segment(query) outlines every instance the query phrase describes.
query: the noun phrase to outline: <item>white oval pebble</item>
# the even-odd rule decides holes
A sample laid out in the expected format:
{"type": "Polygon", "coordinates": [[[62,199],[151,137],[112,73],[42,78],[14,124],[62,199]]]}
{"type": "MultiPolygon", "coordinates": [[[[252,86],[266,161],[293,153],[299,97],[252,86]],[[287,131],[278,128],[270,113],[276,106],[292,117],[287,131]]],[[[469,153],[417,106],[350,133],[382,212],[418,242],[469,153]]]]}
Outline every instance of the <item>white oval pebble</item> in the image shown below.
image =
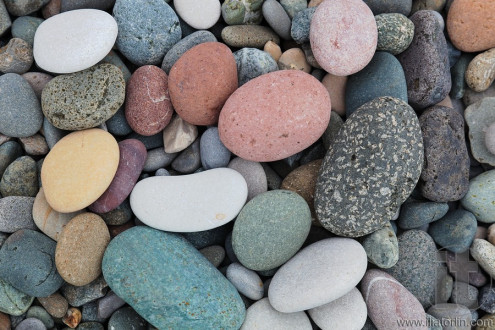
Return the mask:
{"type": "Polygon", "coordinates": [[[258,301],[249,307],[246,312],[246,316],[243,324],[240,330],[249,330],[253,329],[260,330],[285,330],[289,329],[306,330],[313,330],[309,319],[304,312],[290,313],[281,313],[274,309],[270,304],[268,298],[265,298],[258,301]]]}
{"type": "Polygon", "coordinates": [[[226,168],[218,168],[194,174],[178,176],[158,176],[147,178],[137,183],[130,196],[130,202],[132,210],[139,220],[151,227],[165,231],[178,232],[194,232],[212,229],[226,224],[237,216],[247,199],[247,185],[245,179],[237,171],[226,168]]]}
{"type": "Polygon", "coordinates": [[[111,15],[103,11],[94,9],[81,9],[66,12],[51,17],[43,22],[36,31],[34,39],[33,52],[34,58],[38,66],[47,71],[57,73],[72,73],[86,69],[96,64],[106,56],[112,48],[117,37],[118,31],[117,23],[111,15]]]}
{"type": "Polygon", "coordinates": [[[239,263],[233,263],[228,266],[226,272],[226,276],[229,281],[235,286],[238,291],[248,298],[254,300],[258,300],[262,298],[264,294],[264,290],[263,283],[260,278],[258,274],[254,271],[246,268],[239,263]]]}
{"type": "Polygon", "coordinates": [[[276,272],[270,284],[268,295],[271,305],[277,310],[284,313],[289,313],[301,311],[324,305],[343,296],[356,286],[364,275],[367,267],[367,256],[363,247],[355,240],[348,238],[331,238],[318,241],[308,246],[299,252],[276,272]]]}
{"type": "Polygon", "coordinates": [[[343,329],[350,330],[359,330],[363,328],[367,318],[367,307],[361,294],[357,288],[353,288],[350,292],[340,298],[329,303],[315,308],[308,311],[310,316],[317,325],[323,330],[343,329]]]}
{"type": "Polygon", "coordinates": [[[221,6],[219,0],[174,0],[174,7],[176,12],[187,24],[196,29],[208,29],[214,25],[218,20],[221,14],[221,6]]]}

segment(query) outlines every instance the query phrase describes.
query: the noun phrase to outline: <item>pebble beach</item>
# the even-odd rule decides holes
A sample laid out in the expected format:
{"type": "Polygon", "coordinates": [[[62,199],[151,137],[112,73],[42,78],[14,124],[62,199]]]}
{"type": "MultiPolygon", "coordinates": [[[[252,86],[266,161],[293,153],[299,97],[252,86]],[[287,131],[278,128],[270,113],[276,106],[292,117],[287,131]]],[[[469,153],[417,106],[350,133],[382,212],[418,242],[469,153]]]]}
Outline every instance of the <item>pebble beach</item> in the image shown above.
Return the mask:
{"type": "Polygon", "coordinates": [[[163,330],[167,329],[366,330],[495,330],[495,0],[0,0],[0,330],[163,330]]]}

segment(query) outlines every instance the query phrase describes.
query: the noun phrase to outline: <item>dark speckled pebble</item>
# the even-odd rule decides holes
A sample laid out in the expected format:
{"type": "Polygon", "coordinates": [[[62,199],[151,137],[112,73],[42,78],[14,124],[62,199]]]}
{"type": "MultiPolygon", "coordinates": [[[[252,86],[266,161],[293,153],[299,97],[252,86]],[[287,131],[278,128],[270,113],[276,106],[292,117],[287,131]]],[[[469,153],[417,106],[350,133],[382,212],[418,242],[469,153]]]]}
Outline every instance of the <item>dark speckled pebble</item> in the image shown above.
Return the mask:
{"type": "Polygon", "coordinates": [[[452,87],[450,93],[451,98],[455,99],[459,99],[463,98],[467,85],[465,81],[465,73],[468,66],[471,61],[474,57],[473,54],[467,53],[463,53],[455,64],[451,67],[451,71],[452,87]]]}
{"type": "Polygon", "coordinates": [[[366,67],[357,73],[350,76],[347,82],[345,98],[346,106],[346,114],[348,118],[358,107],[378,97],[385,96],[393,97],[401,100],[407,103],[408,99],[407,94],[407,87],[404,72],[400,63],[393,55],[387,52],[376,52],[371,61],[366,67]]]}
{"type": "Polygon", "coordinates": [[[447,44],[441,27],[435,14],[431,11],[418,11],[410,17],[415,26],[414,37],[410,46],[398,56],[405,73],[408,89],[408,95],[409,103],[416,109],[420,110],[436,104],[445,98],[448,94],[451,88],[451,82],[450,69],[447,44]]]}
{"type": "Polygon", "coordinates": [[[163,60],[161,67],[168,75],[170,70],[177,60],[186,52],[193,47],[202,43],[209,42],[216,42],[217,40],[215,36],[211,32],[202,30],[192,33],[175,44],[166,54],[163,60]]]}
{"type": "Polygon", "coordinates": [[[83,9],[87,8],[92,9],[106,10],[110,8],[114,4],[115,0],[65,0],[61,2],[61,12],[69,11],[72,10],[83,9]]]}
{"type": "Polygon", "coordinates": [[[421,192],[424,197],[437,202],[446,202],[459,200],[465,195],[469,187],[469,172],[470,162],[465,140],[464,127],[464,118],[456,111],[450,108],[442,106],[435,106],[428,109],[419,117],[423,138],[425,154],[425,164],[421,173],[420,188],[421,192]]]}
{"type": "Polygon", "coordinates": [[[132,308],[128,307],[124,307],[124,308],[117,310],[111,317],[108,324],[108,329],[115,330],[147,330],[147,324],[132,308]]]}
{"type": "Polygon", "coordinates": [[[15,160],[22,155],[22,148],[18,142],[12,141],[8,141],[0,146],[0,178],[2,177],[5,171],[10,164],[15,160]]]}
{"type": "Polygon", "coordinates": [[[399,0],[401,1],[393,0],[363,0],[369,6],[372,11],[374,15],[385,13],[400,13],[404,15],[408,16],[411,10],[413,0],[399,0]]]}
{"type": "Polygon", "coordinates": [[[437,220],[441,218],[448,212],[449,208],[448,203],[422,202],[412,202],[410,203],[404,203],[401,207],[400,214],[398,220],[398,226],[402,229],[412,229],[419,228],[426,224],[430,223],[437,220]]]}
{"type": "Polygon", "coordinates": [[[104,322],[107,320],[104,318],[102,318],[98,316],[98,305],[97,301],[92,301],[85,304],[81,307],[82,319],[83,322],[104,322]]]}
{"type": "Polygon", "coordinates": [[[13,233],[21,229],[27,229],[36,230],[38,229],[32,218],[33,205],[34,203],[35,197],[13,196],[0,198],[0,232],[7,233],[13,233]]]}
{"type": "Polygon", "coordinates": [[[119,136],[123,136],[132,133],[132,130],[127,121],[123,107],[121,107],[111,118],[106,121],[106,125],[108,130],[111,134],[119,136]]]}
{"type": "Polygon", "coordinates": [[[342,126],[324,159],[316,185],[315,206],[317,218],[324,227],[337,235],[353,237],[363,236],[383,227],[393,216],[399,207],[411,193],[419,178],[423,161],[423,146],[419,122],[413,110],[406,102],[390,97],[381,97],[365,104],[353,113],[342,126]]]}
{"type": "Polygon", "coordinates": [[[310,26],[311,20],[315,11],[316,11],[316,7],[312,7],[303,10],[297,13],[294,17],[292,21],[291,30],[291,35],[293,40],[300,44],[309,42],[310,26]]]}
{"type": "Polygon", "coordinates": [[[437,249],[433,240],[426,232],[414,229],[405,232],[398,237],[399,251],[399,260],[393,267],[385,270],[391,275],[411,292],[420,301],[424,308],[427,308],[434,304],[436,276],[436,257],[437,249]]]}
{"type": "MultiPolygon", "coordinates": [[[[84,323],[80,323],[76,329],[77,330],[104,330],[105,328],[101,323],[95,322],[82,322],[84,323]]],[[[137,330],[139,328],[133,328],[137,330]]]]}
{"type": "Polygon", "coordinates": [[[121,225],[131,220],[132,216],[132,211],[130,207],[129,199],[128,198],[123,202],[115,209],[109,212],[105,213],[101,213],[99,214],[105,222],[106,224],[111,225],[121,225]]]}
{"type": "Polygon", "coordinates": [[[495,313],[495,289],[490,286],[485,286],[480,289],[479,294],[479,303],[480,309],[486,312],[491,314],[495,313]]]}
{"type": "Polygon", "coordinates": [[[467,251],[473,241],[477,228],[477,222],[475,217],[471,212],[463,210],[457,210],[448,213],[443,218],[430,224],[428,232],[436,243],[440,246],[455,253],[461,253],[467,251]]]}
{"type": "Polygon", "coordinates": [[[182,233],[182,234],[197,250],[202,249],[209,246],[216,245],[222,245],[226,239],[227,235],[231,230],[232,224],[231,223],[212,229],[198,232],[182,233]]]}
{"type": "Polygon", "coordinates": [[[39,190],[37,170],[36,162],[30,156],[22,156],[10,164],[5,171],[0,181],[0,193],[3,197],[12,196],[20,196],[35,197],[39,190]]]}
{"type": "Polygon", "coordinates": [[[375,16],[378,32],[378,39],[377,50],[390,52],[392,54],[396,55],[407,49],[413,40],[414,32],[414,26],[413,22],[403,15],[398,13],[386,13],[375,16]]]}
{"type": "Polygon", "coordinates": [[[195,141],[177,156],[171,165],[173,169],[183,174],[188,174],[192,173],[197,170],[201,165],[200,152],[200,139],[196,139],[195,141]]]}
{"type": "Polygon", "coordinates": [[[268,53],[255,48],[243,48],[233,53],[237,66],[237,70],[239,86],[241,86],[251,80],[261,75],[278,70],[278,66],[277,63],[268,53]]]}
{"type": "Polygon", "coordinates": [[[200,154],[202,166],[205,170],[222,167],[226,167],[230,161],[231,153],[223,144],[220,139],[217,127],[211,127],[206,130],[202,135],[200,141],[200,154]]]}
{"type": "Polygon", "coordinates": [[[142,142],[145,146],[147,150],[163,147],[163,134],[164,133],[160,132],[154,135],[148,136],[144,136],[134,132],[125,138],[130,139],[136,139],[142,142]]]}
{"type": "Polygon", "coordinates": [[[61,288],[61,292],[71,306],[78,307],[102,297],[106,294],[108,290],[108,286],[106,282],[102,276],[101,276],[89,284],[82,286],[75,286],[68,284],[66,284],[61,288]]]}
{"type": "Polygon", "coordinates": [[[32,296],[45,297],[53,293],[59,289],[64,282],[56,270],[54,257],[55,253],[56,242],[41,233],[26,229],[15,232],[4,243],[0,251],[0,277],[21,291],[32,296]]]}

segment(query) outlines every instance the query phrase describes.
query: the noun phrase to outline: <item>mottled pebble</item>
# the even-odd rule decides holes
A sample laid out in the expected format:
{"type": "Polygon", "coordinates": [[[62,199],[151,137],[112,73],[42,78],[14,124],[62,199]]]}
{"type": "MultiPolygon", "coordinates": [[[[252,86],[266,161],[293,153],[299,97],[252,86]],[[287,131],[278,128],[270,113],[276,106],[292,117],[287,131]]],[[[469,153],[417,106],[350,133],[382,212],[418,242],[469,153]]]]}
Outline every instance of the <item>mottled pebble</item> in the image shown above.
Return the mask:
{"type": "Polygon", "coordinates": [[[33,63],[33,53],[32,48],[25,40],[18,38],[12,38],[6,46],[0,48],[0,72],[5,73],[11,73],[22,74],[27,72],[33,63]]]}
{"type": "Polygon", "coordinates": [[[3,197],[12,196],[20,196],[35,197],[38,192],[39,187],[36,162],[30,156],[23,156],[18,158],[9,165],[4,172],[0,181],[0,193],[3,197]]]}
{"type": "Polygon", "coordinates": [[[0,198],[0,232],[7,233],[13,233],[21,229],[27,229],[36,230],[37,228],[32,218],[32,214],[34,199],[33,197],[15,196],[10,196],[8,197],[0,198]]]}
{"type": "MultiPolygon", "coordinates": [[[[266,50],[264,51],[254,48],[243,48],[233,53],[237,66],[237,70],[239,85],[240,86],[255,78],[264,74],[278,70],[277,62],[266,50]]],[[[273,43],[275,47],[279,46],[273,43]]]]}
{"type": "Polygon", "coordinates": [[[463,210],[456,210],[446,214],[444,217],[430,224],[428,232],[437,244],[446,249],[455,253],[461,253],[467,251],[471,245],[475,236],[477,227],[477,222],[475,217],[471,212],[463,210]]]}
{"type": "Polygon", "coordinates": [[[263,26],[255,25],[236,25],[234,26],[228,26],[223,29],[221,35],[223,41],[228,45],[232,47],[236,47],[240,48],[245,47],[262,48],[268,41],[272,41],[277,44],[280,44],[280,38],[271,28],[263,26]]]}
{"type": "Polygon", "coordinates": [[[399,258],[399,251],[398,240],[389,222],[385,227],[374,232],[364,238],[362,244],[367,254],[369,261],[374,264],[383,269],[389,268],[395,265],[399,258]]]}

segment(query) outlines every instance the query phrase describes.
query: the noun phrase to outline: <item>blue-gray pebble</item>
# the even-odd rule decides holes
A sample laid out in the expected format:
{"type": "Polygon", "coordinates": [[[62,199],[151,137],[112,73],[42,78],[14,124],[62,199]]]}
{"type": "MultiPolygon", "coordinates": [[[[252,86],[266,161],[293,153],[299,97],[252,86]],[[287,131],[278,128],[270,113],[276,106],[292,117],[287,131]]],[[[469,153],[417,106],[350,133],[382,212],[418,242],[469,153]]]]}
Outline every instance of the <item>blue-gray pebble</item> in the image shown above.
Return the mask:
{"type": "Polygon", "coordinates": [[[108,328],[117,330],[144,330],[148,329],[146,321],[130,307],[125,307],[118,310],[112,314],[108,323],[108,328]]]}
{"type": "Polygon", "coordinates": [[[87,8],[92,9],[106,10],[110,8],[114,4],[115,0],[65,0],[61,2],[61,7],[60,12],[64,12],[72,10],[83,9],[87,8]]]}
{"type": "Polygon", "coordinates": [[[408,99],[407,92],[407,86],[404,72],[400,63],[393,55],[387,52],[376,52],[371,61],[366,67],[357,73],[349,77],[347,84],[345,97],[346,107],[346,114],[348,118],[358,107],[378,97],[385,96],[393,97],[401,100],[407,103],[408,99]]]}
{"type": "Polygon", "coordinates": [[[262,10],[263,16],[269,25],[282,39],[289,40],[291,39],[291,20],[289,16],[285,10],[279,2],[274,0],[267,0],[263,3],[262,10]]]}
{"type": "Polygon", "coordinates": [[[181,173],[185,174],[189,174],[194,172],[201,167],[200,150],[200,139],[198,138],[189,146],[178,155],[174,160],[171,165],[173,169],[181,173]]]}
{"type": "Polygon", "coordinates": [[[41,320],[31,317],[32,318],[27,318],[17,325],[16,330],[44,330],[48,329],[46,327],[41,320]]]}
{"type": "Polygon", "coordinates": [[[312,7],[303,10],[297,13],[294,17],[291,24],[291,35],[293,40],[300,44],[309,42],[310,26],[311,20],[315,11],[316,11],[316,7],[312,7]]]}
{"type": "Polygon", "coordinates": [[[217,127],[209,127],[202,135],[200,141],[200,154],[202,166],[205,170],[222,167],[226,167],[230,161],[231,153],[224,145],[220,139],[218,129],[217,127]]]}
{"type": "Polygon", "coordinates": [[[30,307],[26,314],[26,318],[35,318],[43,322],[43,323],[47,329],[50,329],[54,327],[54,321],[50,314],[42,307],[38,306],[34,306],[30,307]]]}
{"type": "Polygon", "coordinates": [[[24,314],[33,302],[34,297],[28,295],[18,290],[0,278],[0,312],[6,313],[10,315],[17,316],[24,314]]]}
{"type": "Polygon", "coordinates": [[[111,241],[104,254],[102,268],[105,279],[114,292],[131,306],[140,315],[158,329],[178,328],[216,329],[223,328],[238,328],[242,325],[245,315],[245,307],[236,289],[204,256],[182,237],[143,226],[137,226],[123,232],[111,241]]]}
{"type": "Polygon", "coordinates": [[[14,141],[8,141],[0,146],[0,178],[2,177],[5,171],[10,164],[15,160],[22,155],[22,148],[18,142],[14,141]]]}
{"type": "Polygon", "coordinates": [[[277,63],[268,53],[255,48],[243,48],[233,53],[237,65],[238,81],[240,86],[257,77],[270,72],[277,71],[278,67],[277,63]]]}
{"type": "Polygon", "coordinates": [[[410,14],[413,0],[402,0],[398,1],[382,0],[363,0],[369,6],[372,11],[374,15],[385,13],[399,13],[407,16],[410,14]]]}
{"type": "Polygon", "coordinates": [[[202,30],[192,33],[175,44],[166,54],[163,60],[161,67],[167,74],[171,71],[170,70],[177,60],[186,52],[190,49],[197,45],[207,42],[216,42],[217,40],[215,36],[211,32],[202,30]]]}
{"type": "Polygon", "coordinates": [[[14,233],[5,241],[0,250],[0,277],[22,292],[31,296],[40,297],[45,297],[51,295],[61,287],[64,282],[58,273],[55,264],[55,254],[56,242],[52,240],[43,234],[32,230],[24,229],[14,233]]]}
{"type": "Polygon", "coordinates": [[[477,230],[477,224],[476,217],[471,212],[463,210],[456,210],[446,214],[443,218],[430,224],[428,232],[437,244],[446,249],[455,253],[461,253],[467,251],[471,245],[477,230]]]}
{"type": "Polygon", "coordinates": [[[398,226],[402,229],[411,229],[418,228],[424,225],[432,222],[437,220],[441,218],[448,212],[449,208],[448,203],[424,202],[412,202],[410,203],[404,203],[401,207],[400,215],[398,219],[398,226]]]}
{"type": "Polygon", "coordinates": [[[106,125],[109,132],[114,135],[123,136],[132,133],[132,129],[129,125],[125,116],[124,107],[121,107],[111,118],[106,121],[106,125]]]}
{"type": "Polygon", "coordinates": [[[28,137],[33,135],[39,131],[42,125],[43,117],[39,101],[35,93],[27,81],[20,75],[13,73],[8,73],[0,76],[0,133],[12,137],[28,137]]]}
{"type": "Polygon", "coordinates": [[[118,36],[116,42],[118,48],[125,57],[133,63],[140,66],[145,65],[156,65],[160,63],[165,55],[181,38],[181,30],[178,17],[171,7],[165,2],[161,0],[117,0],[113,9],[113,14],[118,26],[118,36]]]}
{"type": "Polygon", "coordinates": [[[16,18],[12,24],[11,31],[13,38],[19,38],[25,40],[32,48],[34,41],[34,36],[37,29],[40,24],[44,21],[43,19],[29,16],[24,16],[16,18]]]}

